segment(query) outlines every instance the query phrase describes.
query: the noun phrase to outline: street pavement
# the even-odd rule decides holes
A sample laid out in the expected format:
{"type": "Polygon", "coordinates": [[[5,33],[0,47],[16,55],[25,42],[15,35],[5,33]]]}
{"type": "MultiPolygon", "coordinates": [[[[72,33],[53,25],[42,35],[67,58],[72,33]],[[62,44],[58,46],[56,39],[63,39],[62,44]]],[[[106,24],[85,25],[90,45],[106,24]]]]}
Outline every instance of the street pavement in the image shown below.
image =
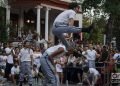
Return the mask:
{"type": "MultiPolygon", "coordinates": [[[[18,86],[20,85],[15,85],[12,83],[6,83],[3,85],[4,84],[0,84],[0,86],[18,86]]],[[[83,85],[71,84],[73,85],[69,84],[69,85],[64,84],[59,86],[81,86],[83,85]]],[[[33,86],[44,86],[42,85],[38,83],[39,84],[33,84],[33,86]]],[[[30,86],[28,84],[24,84],[23,86],[30,86]]]]}
{"type": "MultiPolygon", "coordinates": [[[[5,82],[4,84],[0,84],[0,86],[18,86],[20,85],[15,85],[11,82],[5,82]]],[[[42,83],[42,82],[39,78],[39,81],[37,83],[34,79],[33,82],[33,86],[43,86],[42,83]]],[[[59,86],[81,86],[83,85],[73,84],[64,84],[62,85],[59,86]]],[[[28,84],[24,84],[23,86],[30,86],[28,84]]]]}
{"type": "MultiPolygon", "coordinates": [[[[7,82],[3,85],[4,84],[0,84],[0,86],[18,86],[20,85],[15,85],[11,82],[7,82]]],[[[81,86],[83,85],[71,84],[64,84],[62,85],[59,86],[81,86]]],[[[37,82],[33,82],[33,86],[43,86],[39,80],[38,84],[37,82]]],[[[24,84],[23,86],[30,86],[28,84],[24,84]]]]}
{"type": "MultiPolygon", "coordinates": [[[[18,86],[20,85],[14,85],[14,84],[10,82],[7,82],[3,85],[4,84],[0,84],[0,86],[18,86]]],[[[79,84],[63,84],[59,86],[82,86],[82,83],[81,85],[79,84]]],[[[33,85],[31,86],[43,86],[39,80],[38,84],[37,82],[33,82],[33,85]]],[[[30,86],[28,84],[24,84],[23,86],[30,86]]],[[[112,86],[120,86],[120,84],[116,85],[111,85],[112,86]]],[[[105,86],[109,86],[109,85],[105,85],[105,86]]]]}

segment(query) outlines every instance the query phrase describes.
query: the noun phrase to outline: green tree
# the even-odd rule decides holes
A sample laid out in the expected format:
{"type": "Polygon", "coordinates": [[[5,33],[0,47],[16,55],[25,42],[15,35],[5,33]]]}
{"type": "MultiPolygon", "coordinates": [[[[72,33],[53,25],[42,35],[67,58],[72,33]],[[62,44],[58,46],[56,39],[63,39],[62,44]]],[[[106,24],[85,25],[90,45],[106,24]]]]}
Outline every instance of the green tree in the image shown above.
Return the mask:
{"type": "Polygon", "coordinates": [[[111,42],[111,39],[114,35],[116,38],[117,48],[120,48],[120,32],[119,34],[120,30],[120,0],[84,0],[83,5],[82,3],[83,11],[83,12],[87,12],[89,10],[94,9],[99,11],[97,12],[98,14],[102,13],[102,14],[105,18],[107,20],[107,24],[106,25],[107,29],[106,30],[107,34],[111,34],[107,36],[110,37],[108,42],[111,42]]]}
{"type": "Polygon", "coordinates": [[[109,13],[109,17],[107,27],[107,33],[109,40],[107,41],[111,41],[112,36],[113,37],[116,37],[116,41],[117,47],[118,48],[120,49],[120,32],[119,34],[120,30],[120,1],[118,0],[112,1],[114,0],[106,0],[106,1],[103,6],[104,6],[104,11],[107,13],[109,13]]]}
{"type": "MultiPolygon", "coordinates": [[[[96,18],[92,21],[97,23],[96,24],[95,27],[96,25],[95,29],[96,28],[91,35],[87,34],[84,34],[84,38],[87,40],[91,41],[95,43],[103,43],[103,36],[104,28],[106,24],[106,21],[103,15],[102,17],[98,18],[96,18]]],[[[91,24],[90,19],[86,17],[83,17],[83,27],[88,26],[91,24]]]]}

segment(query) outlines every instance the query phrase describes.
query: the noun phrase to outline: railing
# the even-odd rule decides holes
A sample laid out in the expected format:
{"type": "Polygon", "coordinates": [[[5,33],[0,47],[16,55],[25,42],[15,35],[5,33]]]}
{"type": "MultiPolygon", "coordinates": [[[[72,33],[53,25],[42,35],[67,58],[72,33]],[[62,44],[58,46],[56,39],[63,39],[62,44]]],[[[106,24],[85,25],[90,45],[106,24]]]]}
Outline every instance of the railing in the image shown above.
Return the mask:
{"type": "MultiPolygon", "coordinates": [[[[119,71],[117,66],[119,66],[117,64],[119,63],[106,62],[96,62],[96,69],[99,71],[102,76],[101,75],[102,85],[99,86],[112,86],[111,81],[111,73],[116,72],[120,72],[120,68],[119,71]]],[[[68,71],[72,70],[71,71],[74,69],[80,69],[80,67],[65,67],[64,69],[66,70],[65,74],[66,80],[66,86],[69,86],[68,75],[67,77],[68,73],[67,75],[68,71]]],[[[120,64],[119,64],[119,65],[120,65],[120,64]]]]}

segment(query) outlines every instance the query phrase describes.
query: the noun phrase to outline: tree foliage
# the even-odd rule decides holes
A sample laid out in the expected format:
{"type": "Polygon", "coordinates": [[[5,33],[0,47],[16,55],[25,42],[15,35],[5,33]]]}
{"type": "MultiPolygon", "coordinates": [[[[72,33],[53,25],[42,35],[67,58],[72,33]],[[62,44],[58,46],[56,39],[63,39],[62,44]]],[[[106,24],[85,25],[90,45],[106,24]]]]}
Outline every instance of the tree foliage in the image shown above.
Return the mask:
{"type": "MultiPolygon", "coordinates": [[[[108,21],[105,23],[107,28],[106,30],[107,34],[111,34],[107,36],[111,36],[111,39],[114,35],[116,37],[117,47],[120,47],[120,32],[119,34],[120,30],[120,0],[84,0],[83,5],[82,3],[83,12],[85,12],[92,9],[95,9],[96,13],[98,13],[99,16],[101,12],[102,14],[102,15],[106,18],[104,19],[108,21]],[[96,11],[97,10],[99,11],[96,11]]],[[[102,22],[103,21],[99,22],[99,28],[104,28],[106,27],[102,27],[102,22]]],[[[109,43],[111,41],[110,39],[109,43]]]]}
{"type": "Polygon", "coordinates": [[[106,1],[103,5],[105,9],[105,12],[115,15],[119,15],[120,13],[120,0],[106,0],[106,1]]]}
{"type": "MultiPolygon", "coordinates": [[[[97,18],[92,21],[97,23],[96,24],[95,27],[96,25],[95,29],[96,28],[91,35],[87,34],[84,34],[85,41],[86,40],[87,40],[91,41],[95,43],[103,43],[103,34],[105,29],[104,28],[106,24],[106,20],[105,19],[103,15],[101,18],[97,18]]],[[[91,24],[90,21],[90,19],[86,17],[83,17],[83,27],[88,26],[91,24]]]]}
{"type": "Polygon", "coordinates": [[[83,4],[82,5],[83,11],[86,11],[88,9],[92,9],[94,6],[94,8],[98,8],[99,7],[99,3],[100,5],[102,0],[84,0],[83,4]]]}

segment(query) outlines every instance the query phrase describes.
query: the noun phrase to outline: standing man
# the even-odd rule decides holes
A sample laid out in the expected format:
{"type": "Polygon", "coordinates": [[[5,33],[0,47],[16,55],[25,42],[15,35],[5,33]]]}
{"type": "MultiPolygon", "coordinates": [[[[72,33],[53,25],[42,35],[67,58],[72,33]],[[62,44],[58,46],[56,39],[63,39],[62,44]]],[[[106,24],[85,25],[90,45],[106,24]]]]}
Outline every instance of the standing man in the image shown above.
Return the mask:
{"type": "Polygon", "coordinates": [[[67,42],[65,38],[63,33],[75,33],[86,32],[91,33],[92,29],[93,29],[93,25],[89,26],[88,28],[84,28],[76,27],[74,25],[74,20],[76,13],[79,13],[80,12],[80,8],[78,4],[76,3],[70,3],[69,8],[69,10],[67,10],[59,14],[55,20],[53,24],[53,30],[52,31],[55,36],[57,36],[66,47],[66,48],[70,48],[70,46],[67,42]]]}
{"type": "Polygon", "coordinates": [[[115,61],[117,69],[117,72],[120,72],[120,49],[118,48],[116,53],[114,54],[113,58],[115,61]]]}
{"type": "Polygon", "coordinates": [[[20,50],[19,56],[20,60],[20,86],[22,86],[25,74],[27,74],[29,79],[28,80],[29,86],[32,86],[32,73],[31,69],[32,65],[33,61],[32,63],[33,59],[33,51],[30,47],[30,43],[25,41],[24,43],[24,47],[20,50]]]}
{"type": "Polygon", "coordinates": [[[14,63],[13,60],[13,50],[12,43],[6,45],[8,46],[6,47],[5,50],[7,58],[6,63],[5,74],[5,78],[6,76],[7,80],[10,80],[10,77],[9,76],[11,72],[11,68],[12,68],[14,63]]]}
{"type": "Polygon", "coordinates": [[[89,68],[95,68],[95,59],[101,55],[97,54],[97,52],[93,49],[93,45],[91,44],[89,44],[89,49],[87,49],[83,55],[85,55],[88,61],[89,68]]]}
{"type": "Polygon", "coordinates": [[[42,71],[45,76],[45,80],[46,78],[45,82],[43,86],[59,86],[58,81],[59,81],[56,75],[57,74],[55,68],[55,66],[53,62],[53,59],[57,59],[64,55],[67,51],[66,52],[66,47],[64,45],[60,44],[59,45],[53,46],[49,48],[44,52],[42,57],[40,59],[41,67],[42,71]]]}

